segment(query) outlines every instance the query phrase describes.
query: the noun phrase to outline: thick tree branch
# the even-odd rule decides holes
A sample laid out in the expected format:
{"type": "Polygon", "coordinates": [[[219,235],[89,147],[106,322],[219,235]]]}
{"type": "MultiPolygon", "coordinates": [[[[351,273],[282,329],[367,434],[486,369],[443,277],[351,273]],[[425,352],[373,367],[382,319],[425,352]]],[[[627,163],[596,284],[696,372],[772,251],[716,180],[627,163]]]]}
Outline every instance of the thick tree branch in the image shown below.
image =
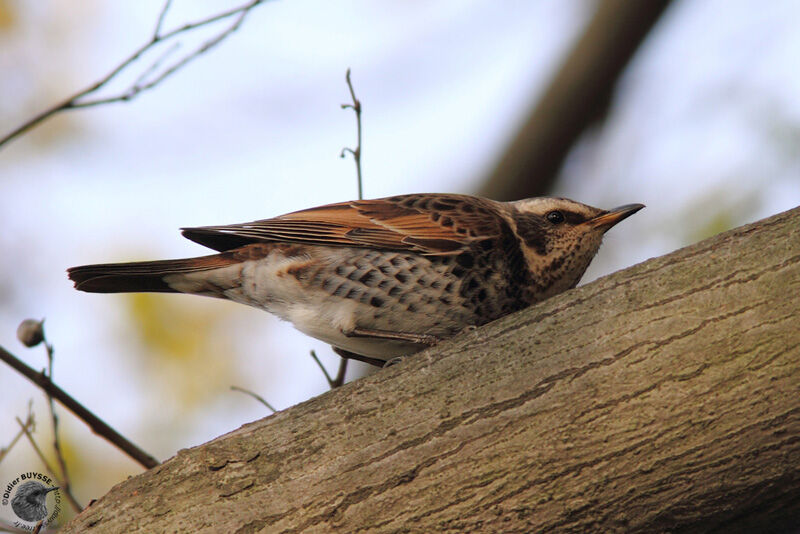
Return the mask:
{"type": "Polygon", "coordinates": [[[599,532],[778,532],[800,520],[800,328],[800,207],[608,276],[407,359],[404,363],[342,387],[178,455],[155,469],[120,483],[62,531],[144,532],[149,531],[234,532],[536,532],[540,531],[599,532]]]}
{"type": "Polygon", "coordinates": [[[481,189],[480,195],[504,201],[544,195],[550,192],[559,170],[569,151],[583,132],[604,113],[617,82],[625,67],[668,5],[670,0],[652,0],[644,2],[632,2],[628,0],[603,0],[598,2],[595,14],[512,141],[501,156],[495,168],[481,189]]]}

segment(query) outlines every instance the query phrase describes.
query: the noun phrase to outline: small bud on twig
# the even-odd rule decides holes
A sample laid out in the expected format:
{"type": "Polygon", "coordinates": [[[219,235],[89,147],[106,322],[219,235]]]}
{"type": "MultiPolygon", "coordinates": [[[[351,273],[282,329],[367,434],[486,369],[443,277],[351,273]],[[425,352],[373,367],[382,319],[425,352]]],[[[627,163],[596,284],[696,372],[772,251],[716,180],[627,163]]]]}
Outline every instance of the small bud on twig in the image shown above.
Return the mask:
{"type": "Polygon", "coordinates": [[[40,344],[44,340],[43,321],[31,319],[26,319],[19,324],[17,331],[17,339],[27,347],[34,347],[40,344]]]}

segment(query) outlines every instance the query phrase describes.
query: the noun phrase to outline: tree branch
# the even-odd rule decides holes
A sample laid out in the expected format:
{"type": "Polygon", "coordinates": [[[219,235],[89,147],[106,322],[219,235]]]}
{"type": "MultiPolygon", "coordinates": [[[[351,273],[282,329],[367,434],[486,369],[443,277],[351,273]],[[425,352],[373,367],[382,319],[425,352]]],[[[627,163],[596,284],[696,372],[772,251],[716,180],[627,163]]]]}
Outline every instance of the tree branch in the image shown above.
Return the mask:
{"type": "Polygon", "coordinates": [[[44,372],[37,372],[0,346],[0,359],[35,384],[49,396],[57,400],[91,428],[93,432],[103,437],[119,448],[129,456],[146,468],[150,468],[160,465],[158,461],[125,438],[54,383],[49,378],[44,372]]]}
{"type": "Polygon", "coordinates": [[[142,92],[153,88],[191,61],[214,47],[238,29],[252,9],[268,0],[252,0],[245,4],[195,22],[185,24],[165,33],[161,33],[165,17],[171,5],[171,1],[167,1],[159,15],[155,30],[151,38],[102,78],[69,98],[38,114],[0,139],[0,149],[7,143],[54,115],[65,111],[131,100],[142,92]],[[163,68],[159,74],[151,78],[162,66],[166,58],[179,47],[179,43],[175,42],[159,59],[144,69],[142,73],[128,89],[118,94],[102,98],[88,99],[84,98],[103,88],[123,71],[135,63],[147,52],[164,42],[175,39],[181,35],[232,17],[235,21],[228,27],[170,65],[163,68]]]}
{"type": "Polygon", "coordinates": [[[800,514],[800,329],[796,328],[800,317],[800,207],[600,279],[429,349],[394,366],[244,427],[204,445],[181,452],[158,468],[124,481],[63,529],[63,533],[87,531],[120,532],[140,531],[403,532],[589,532],[779,532],[797,524],[800,514]]]}
{"type": "Polygon", "coordinates": [[[652,0],[645,2],[632,2],[628,0],[605,0],[598,2],[595,14],[512,141],[500,157],[494,169],[480,190],[479,195],[505,201],[549,194],[563,161],[582,133],[604,114],[616,84],[625,67],[668,5],[670,0],[652,0]]]}

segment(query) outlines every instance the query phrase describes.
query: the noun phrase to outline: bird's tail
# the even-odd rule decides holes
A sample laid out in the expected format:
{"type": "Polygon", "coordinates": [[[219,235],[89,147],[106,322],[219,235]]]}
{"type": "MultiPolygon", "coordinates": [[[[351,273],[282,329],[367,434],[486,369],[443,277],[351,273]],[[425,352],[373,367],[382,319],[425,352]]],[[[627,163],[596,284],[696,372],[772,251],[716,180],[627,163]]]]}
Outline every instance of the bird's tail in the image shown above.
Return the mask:
{"type": "Polygon", "coordinates": [[[67,270],[69,278],[75,283],[75,288],[82,291],[97,293],[139,292],[181,292],[168,282],[176,275],[195,273],[225,267],[236,261],[231,255],[223,253],[216,255],[185,259],[106,264],[98,264],[73,267],[67,270]]]}

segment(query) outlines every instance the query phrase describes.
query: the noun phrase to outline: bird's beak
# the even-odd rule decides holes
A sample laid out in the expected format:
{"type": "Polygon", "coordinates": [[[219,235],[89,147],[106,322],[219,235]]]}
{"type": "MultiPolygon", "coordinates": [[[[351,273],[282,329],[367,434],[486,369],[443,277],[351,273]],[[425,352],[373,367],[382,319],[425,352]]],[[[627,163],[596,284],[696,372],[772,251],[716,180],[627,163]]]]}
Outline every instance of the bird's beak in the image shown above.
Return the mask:
{"type": "Polygon", "coordinates": [[[645,205],[636,203],[638,204],[629,204],[621,206],[605,212],[594,218],[585,222],[594,228],[598,228],[606,231],[621,221],[637,212],[646,206],[645,205]]]}

